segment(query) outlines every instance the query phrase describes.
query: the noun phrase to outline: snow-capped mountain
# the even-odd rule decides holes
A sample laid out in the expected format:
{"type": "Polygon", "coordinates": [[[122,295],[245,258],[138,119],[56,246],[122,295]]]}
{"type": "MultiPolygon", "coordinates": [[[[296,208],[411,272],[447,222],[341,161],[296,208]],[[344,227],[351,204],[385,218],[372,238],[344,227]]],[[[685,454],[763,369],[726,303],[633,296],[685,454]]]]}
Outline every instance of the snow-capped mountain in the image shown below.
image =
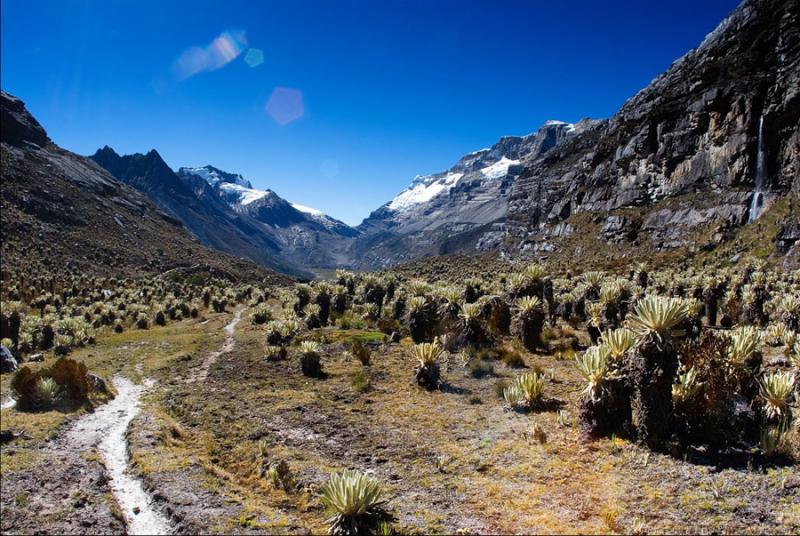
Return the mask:
{"type": "Polygon", "coordinates": [[[228,173],[209,165],[208,166],[189,168],[180,168],[187,172],[202,178],[212,186],[216,186],[222,183],[239,186],[248,189],[252,189],[252,185],[249,181],[245,180],[243,176],[239,174],[228,173]]]}
{"type": "Polygon", "coordinates": [[[185,179],[191,176],[205,180],[227,204],[236,212],[248,214],[265,223],[278,227],[285,227],[302,222],[320,225],[333,232],[349,236],[356,234],[353,229],[342,222],[329,216],[317,209],[286,201],[271,190],[261,190],[253,188],[251,183],[240,174],[228,173],[209,165],[201,167],[181,167],[177,175],[185,179]]]}
{"type": "Polygon", "coordinates": [[[467,154],[448,170],[438,173],[415,177],[409,186],[390,201],[372,213],[358,228],[362,234],[355,242],[352,256],[356,266],[374,268],[387,266],[422,255],[472,251],[496,248],[502,236],[509,189],[524,168],[526,161],[540,157],[553,147],[594,123],[588,119],[576,124],[550,120],[535,132],[526,136],[504,136],[494,146],[467,154]]]}
{"type": "Polygon", "coordinates": [[[302,275],[306,273],[302,268],[292,266],[284,260],[280,245],[269,233],[263,231],[258,223],[248,218],[239,216],[221,199],[217,196],[214,189],[204,180],[198,180],[198,184],[188,184],[171,169],[156,151],[152,150],[145,154],[119,155],[112,148],[105,146],[89,157],[119,180],[133,187],[144,194],[180,223],[204,244],[221,251],[240,256],[287,273],[302,275]]]}
{"type": "Polygon", "coordinates": [[[304,266],[329,267],[347,262],[338,253],[346,247],[347,240],[358,235],[358,231],[340,221],[325,214],[319,210],[285,200],[273,191],[256,189],[242,175],[223,171],[210,165],[200,167],[181,167],[176,174],[200,197],[215,196],[225,202],[231,210],[242,217],[246,217],[258,222],[265,232],[281,245],[284,256],[304,266]]]}

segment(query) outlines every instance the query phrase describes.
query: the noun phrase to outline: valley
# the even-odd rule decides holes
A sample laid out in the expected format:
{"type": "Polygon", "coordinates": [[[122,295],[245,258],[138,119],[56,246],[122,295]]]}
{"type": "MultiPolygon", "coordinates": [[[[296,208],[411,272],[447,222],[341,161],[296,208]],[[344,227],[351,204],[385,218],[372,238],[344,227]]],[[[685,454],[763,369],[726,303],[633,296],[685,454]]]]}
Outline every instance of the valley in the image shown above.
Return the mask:
{"type": "MultiPolygon", "coordinates": [[[[102,141],[89,157],[60,147],[17,94],[0,93],[0,531],[6,534],[800,534],[800,1],[744,0],[711,33],[605,119],[547,120],[525,135],[502,137],[437,172],[421,174],[355,226],[275,190],[268,177],[248,176],[204,162],[166,162],[162,155],[192,155],[167,135],[167,148],[124,155],[102,141]]],[[[243,31],[225,31],[205,47],[190,47],[175,60],[181,80],[148,85],[163,103],[201,86],[196,77],[226,74],[243,81],[266,61],[243,31]]],[[[258,129],[265,139],[305,140],[303,117],[322,117],[322,97],[304,109],[303,93],[277,86],[262,107],[275,121],[258,129]]],[[[80,124],[46,125],[64,137],[80,124]]],[[[229,83],[224,94],[232,97],[251,88],[229,83]]],[[[210,117],[223,107],[214,87],[210,117]]],[[[279,72],[280,60],[267,54],[267,67],[279,72]]]]}

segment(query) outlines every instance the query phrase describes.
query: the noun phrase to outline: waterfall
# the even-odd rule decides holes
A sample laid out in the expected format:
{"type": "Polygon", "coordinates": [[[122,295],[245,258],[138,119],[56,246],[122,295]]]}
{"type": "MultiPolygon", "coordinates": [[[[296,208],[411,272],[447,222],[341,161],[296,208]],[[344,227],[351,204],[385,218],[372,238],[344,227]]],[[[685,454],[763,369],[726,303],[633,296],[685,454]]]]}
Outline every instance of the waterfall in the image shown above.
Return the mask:
{"type": "Polygon", "coordinates": [[[753,193],[749,214],[749,221],[751,222],[758,218],[763,207],[764,201],[764,195],[767,184],[763,135],[763,113],[759,120],[757,143],[757,152],[755,176],[755,187],[753,193]]]}

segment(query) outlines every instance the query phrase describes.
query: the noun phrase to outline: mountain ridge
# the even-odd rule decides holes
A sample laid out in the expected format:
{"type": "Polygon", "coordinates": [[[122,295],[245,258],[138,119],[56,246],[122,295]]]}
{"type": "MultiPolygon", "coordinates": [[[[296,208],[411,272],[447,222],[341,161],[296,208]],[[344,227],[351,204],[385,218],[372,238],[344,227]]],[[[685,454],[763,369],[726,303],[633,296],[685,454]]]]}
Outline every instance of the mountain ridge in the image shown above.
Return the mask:
{"type": "Polygon", "coordinates": [[[3,274],[16,273],[24,281],[56,272],[67,279],[72,274],[126,277],[163,274],[169,272],[189,274],[202,272],[235,280],[267,280],[286,284],[288,279],[250,262],[206,248],[175,218],[142,193],[118,180],[93,160],[62,149],[51,141],[44,129],[26,108],[22,100],[3,91],[0,95],[0,167],[2,171],[0,189],[3,274]]]}

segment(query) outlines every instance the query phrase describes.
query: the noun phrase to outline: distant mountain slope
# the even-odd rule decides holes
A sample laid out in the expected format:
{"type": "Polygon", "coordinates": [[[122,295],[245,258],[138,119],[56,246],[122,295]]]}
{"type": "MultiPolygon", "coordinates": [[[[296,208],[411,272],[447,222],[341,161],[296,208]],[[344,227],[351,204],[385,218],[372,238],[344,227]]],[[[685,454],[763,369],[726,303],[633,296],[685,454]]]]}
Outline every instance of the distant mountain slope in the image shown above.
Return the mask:
{"type": "Polygon", "coordinates": [[[263,231],[280,247],[281,258],[304,268],[309,267],[331,268],[347,263],[344,252],[351,239],[359,233],[355,229],[315,209],[287,201],[271,190],[257,190],[240,175],[225,172],[209,165],[200,168],[181,167],[177,174],[185,184],[204,200],[214,196],[225,203],[230,210],[243,217],[258,223],[263,231]]]}
{"type": "Polygon", "coordinates": [[[75,273],[125,277],[160,273],[177,268],[205,271],[236,279],[268,279],[275,282],[287,282],[286,278],[238,258],[212,251],[203,246],[173,216],[166,213],[141,193],[122,183],[93,161],[60,148],[50,141],[45,131],[27,110],[21,100],[2,91],[0,98],[0,173],[2,177],[0,190],[2,239],[2,270],[4,274],[15,272],[25,278],[75,273]]]}
{"type": "MultiPolygon", "coordinates": [[[[698,48],[688,53],[623,105],[615,116],[559,145],[540,159],[528,159],[510,194],[507,232],[503,250],[507,256],[560,257],[564,262],[608,251],[612,243],[619,263],[628,258],[649,258],[655,254],[681,254],[712,250],[735,236],[743,225],[763,226],[760,219],[773,205],[786,216],[777,228],[798,228],[797,196],[800,191],[800,12],[798,0],[746,0],[711,33],[698,48]]],[[[781,238],[781,249],[797,249],[793,242],[781,238]]]]}
{"type": "Polygon", "coordinates": [[[522,161],[527,158],[538,158],[559,144],[594,125],[595,121],[585,120],[575,125],[551,119],[534,133],[523,137],[503,137],[492,147],[467,154],[445,172],[416,177],[409,187],[371,214],[358,228],[361,234],[352,246],[351,255],[354,265],[361,268],[382,268],[421,256],[457,253],[473,253],[496,249],[504,235],[504,223],[507,211],[509,190],[523,169],[522,161]]]}
{"type": "Polygon", "coordinates": [[[211,193],[201,198],[175,174],[155,150],[142,154],[120,156],[112,148],[106,146],[90,157],[122,182],[130,185],[146,195],[179,221],[203,243],[217,250],[247,258],[262,265],[290,274],[305,275],[303,271],[281,258],[281,246],[265,232],[260,224],[231,210],[221,199],[211,193]]]}
{"type": "Polygon", "coordinates": [[[238,174],[227,173],[212,166],[208,166],[194,168],[183,167],[178,170],[178,176],[193,187],[198,188],[197,179],[202,179],[232,208],[239,213],[247,214],[261,222],[280,227],[287,227],[293,224],[304,223],[312,227],[321,226],[327,231],[346,236],[354,236],[358,233],[352,228],[342,222],[331,217],[316,209],[286,201],[271,190],[259,190],[252,187],[251,183],[238,174]]]}

